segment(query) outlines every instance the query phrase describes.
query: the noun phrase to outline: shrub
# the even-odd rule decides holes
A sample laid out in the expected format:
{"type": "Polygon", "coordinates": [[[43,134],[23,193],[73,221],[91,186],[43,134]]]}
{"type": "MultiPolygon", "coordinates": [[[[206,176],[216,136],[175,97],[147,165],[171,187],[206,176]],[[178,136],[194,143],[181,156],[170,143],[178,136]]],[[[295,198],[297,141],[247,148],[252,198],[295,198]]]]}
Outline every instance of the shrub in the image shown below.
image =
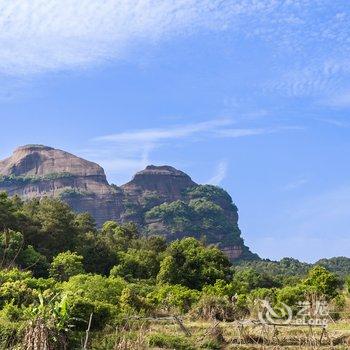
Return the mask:
{"type": "Polygon", "coordinates": [[[183,336],[169,335],[162,333],[157,333],[149,336],[149,346],[163,348],[179,350],[194,350],[195,348],[191,345],[189,340],[183,336]]]}
{"type": "Polygon", "coordinates": [[[154,291],[148,294],[147,299],[149,303],[155,306],[168,311],[171,309],[175,309],[180,312],[184,313],[188,311],[194,303],[198,301],[200,297],[200,292],[188,288],[180,285],[161,285],[154,291]]]}
{"type": "Polygon", "coordinates": [[[281,289],[277,290],[276,295],[276,301],[284,303],[291,307],[295,307],[297,304],[305,299],[306,288],[305,287],[301,285],[296,285],[298,286],[288,286],[281,289]]]}
{"type": "Polygon", "coordinates": [[[117,312],[117,308],[110,304],[102,302],[96,301],[92,301],[86,298],[78,297],[73,297],[68,300],[68,302],[71,312],[74,317],[73,324],[76,330],[80,330],[81,331],[86,330],[91,313],[92,316],[91,330],[101,330],[106,326],[107,322],[111,320],[117,312]]]}
{"type": "Polygon", "coordinates": [[[6,320],[0,318],[0,349],[2,350],[15,349],[15,346],[18,346],[22,339],[25,325],[22,323],[17,322],[13,322],[6,320]]]}
{"type": "Polygon", "coordinates": [[[63,283],[62,286],[63,291],[64,291],[71,295],[79,296],[87,299],[91,301],[98,301],[108,303],[114,305],[118,305],[120,296],[123,290],[127,283],[121,278],[109,278],[98,275],[83,274],[71,277],[68,281],[63,283]]]}
{"type": "Polygon", "coordinates": [[[308,275],[303,284],[308,287],[308,291],[316,293],[320,296],[324,296],[329,300],[337,296],[339,291],[340,282],[338,277],[333,273],[329,272],[326,268],[320,266],[316,266],[309,271],[308,275]]]}
{"type": "Polygon", "coordinates": [[[179,284],[195,289],[200,289],[207,284],[214,284],[219,279],[226,280],[230,274],[230,263],[227,257],[217,247],[206,247],[200,242],[194,238],[189,237],[181,240],[176,240],[169,245],[165,252],[165,257],[161,263],[160,270],[156,280],[160,283],[179,284]]]}
{"type": "Polygon", "coordinates": [[[80,274],[84,273],[83,264],[83,257],[75,253],[69,252],[71,251],[67,251],[58,254],[53,260],[50,267],[50,275],[57,280],[62,281],[67,281],[71,277],[80,274]]]}
{"type": "Polygon", "coordinates": [[[195,305],[191,311],[191,315],[196,318],[200,318],[206,320],[233,321],[236,317],[236,311],[234,303],[231,302],[228,297],[224,296],[203,295],[199,302],[195,305]]]}
{"type": "Polygon", "coordinates": [[[138,279],[144,279],[155,278],[159,270],[159,258],[157,252],[152,251],[143,249],[128,249],[128,252],[120,252],[118,256],[120,263],[116,266],[114,266],[110,272],[110,276],[120,276],[126,278],[127,280],[138,279]]]}

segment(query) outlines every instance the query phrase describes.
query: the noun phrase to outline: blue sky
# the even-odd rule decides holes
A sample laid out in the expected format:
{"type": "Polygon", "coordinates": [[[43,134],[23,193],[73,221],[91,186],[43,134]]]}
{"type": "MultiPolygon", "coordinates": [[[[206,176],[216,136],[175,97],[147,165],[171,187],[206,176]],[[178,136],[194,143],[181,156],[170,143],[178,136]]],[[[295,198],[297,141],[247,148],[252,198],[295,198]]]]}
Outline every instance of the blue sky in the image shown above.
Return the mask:
{"type": "Polygon", "coordinates": [[[98,0],[3,0],[0,5],[0,115],[1,127],[0,158],[7,157],[18,144],[42,143],[66,150],[102,164],[111,182],[121,184],[129,180],[133,173],[148,164],[169,164],[185,171],[197,182],[218,184],[229,191],[239,208],[241,229],[248,246],[263,257],[276,258],[291,256],[312,262],[322,257],[350,255],[350,167],[349,163],[350,137],[350,6],[346,1],[212,0],[106,0],[102,2],[98,0]]]}

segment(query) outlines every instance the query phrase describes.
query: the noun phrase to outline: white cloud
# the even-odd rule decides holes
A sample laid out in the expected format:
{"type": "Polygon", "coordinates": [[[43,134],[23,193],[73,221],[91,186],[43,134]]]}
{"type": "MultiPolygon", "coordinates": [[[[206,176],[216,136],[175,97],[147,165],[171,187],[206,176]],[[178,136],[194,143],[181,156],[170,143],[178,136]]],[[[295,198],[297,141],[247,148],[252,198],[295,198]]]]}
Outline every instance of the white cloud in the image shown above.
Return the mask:
{"type": "Polygon", "coordinates": [[[217,166],[214,176],[209,180],[208,179],[208,183],[215,185],[220,185],[221,183],[225,178],[227,174],[228,168],[228,162],[224,160],[221,160],[217,166]]]}
{"type": "Polygon", "coordinates": [[[328,101],[328,105],[338,108],[349,108],[350,106],[350,91],[346,91],[346,92],[339,94],[335,95],[328,101]]]}
{"type": "Polygon", "coordinates": [[[202,27],[219,29],[225,26],[226,21],[232,12],[245,12],[253,7],[246,5],[244,0],[241,4],[233,4],[229,1],[212,0],[86,0],[1,0],[0,5],[0,72],[9,74],[31,73],[76,67],[83,67],[97,62],[120,58],[130,46],[136,46],[141,42],[153,43],[170,35],[186,35],[202,27]]]}
{"type": "MultiPolygon", "coordinates": [[[[79,152],[85,157],[93,160],[102,165],[110,175],[125,173],[129,176],[136,171],[141,169],[151,163],[159,163],[150,160],[152,151],[157,148],[162,147],[174,147],[185,142],[191,142],[211,139],[228,138],[236,138],[275,133],[287,130],[298,130],[301,128],[292,126],[288,127],[246,128],[233,128],[234,121],[227,118],[225,119],[215,119],[202,122],[180,125],[171,125],[165,128],[143,129],[128,131],[97,137],[92,140],[95,145],[98,145],[98,149],[86,150],[79,152]]],[[[209,182],[211,183],[218,184],[223,180],[226,174],[227,165],[223,160],[218,166],[216,173],[209,182]]]]}
{"type": "Polygon", "coordinates": [[[334,118],[316,118],[314,119],[331,125],[336,126],[340,128],[348,128],[350,127],[350,123],[346,121],[334,118]]]}
{"type": "Polygon", "coordinates": [[[209,132],[228,125],[232,124],[232,121],[228,119],[219,119],[215,120],[208,121],[185,125],[174,126],[166,128],[149,129],[145,129],[108,135],[99,137],[94,140],[98,141],[121,142],[147,142],[152,143],[163,140],[168,139],[184,138],[189,136],[203,132],[209,132]]]}
{"type": "Polygon", "coordinates": [[[276,50],[283,48],[280,52],[300,53],[306,45],[319,42],[336,43],[337,51],[343,52],[347,51],[349,29],[346,12],[340,11],[334,6],[327,6],[327,1],[321,0],[286,1],[278,0],[149,0],[2,0],[0,4],[0,72],[4,74],[23,74],[43,72],[87,66],[124,57],[130,48],[159,42],[173,36],[189,35],[201,29],[212,30],[231,30],[233,35],[256,36],[268,42],[273,42],[276,50]],[[329,15],[327,20],[316,20],[314,16],[316,9],[318,13],[329,15]]]}
{"type": "Polygon", "coordinates": [[[298,179],[290,182],[286,185],[285,185],[283,189],[287,191],[294,190],[299,188],[307,184],[308,182],[309,181],[305,178],[300,178],[298,179]]]}
{"type": "Polygon", "coordinates": [[[283,131],[294,130],[301,130],[305,129],[303,127],[295,126],[284,126],[282,127],[278,127],[256,128],[234,128],[236,129],[229,128],[217,130],[215,131],[217,135],[217,136],[222,137],[235,138],[242,137],[259,135],[275,133],[283,131]]]}

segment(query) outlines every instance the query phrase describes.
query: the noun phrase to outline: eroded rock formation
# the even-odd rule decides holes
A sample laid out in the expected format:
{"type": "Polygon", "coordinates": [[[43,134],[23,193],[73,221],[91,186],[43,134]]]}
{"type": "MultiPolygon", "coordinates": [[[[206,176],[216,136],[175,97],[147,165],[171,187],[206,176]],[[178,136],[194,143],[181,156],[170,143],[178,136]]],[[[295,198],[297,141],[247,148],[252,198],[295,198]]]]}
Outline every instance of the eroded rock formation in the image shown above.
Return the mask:
{"type": "Polygon", "coordinates": [[[41,145],[26,145],[16,149],[12,156],[0,162],[0,191],[5,191],[10,195],[18,195],[25,199],[48,196],[61,198],[79,212],[90,212],[99,226],[108,220],[115,220],[120,222],[133,221],[137,223],[144,234],[157,234],[165,236],[169,241],[186,236],[191,236],[204,239],[211,244],[217,244],[232,260],[244,257],[250,258],[254,256],[244,244],[238,226],[238,218],[237,209],[228,193],[221,189],[214,186],[196,184],[187,174],[170,166],[155,166],[151,165],[136,174],[131,181],[119,187],[108,183],[104,170],[97,164],[83,159],[64,151],[41,145]]]}

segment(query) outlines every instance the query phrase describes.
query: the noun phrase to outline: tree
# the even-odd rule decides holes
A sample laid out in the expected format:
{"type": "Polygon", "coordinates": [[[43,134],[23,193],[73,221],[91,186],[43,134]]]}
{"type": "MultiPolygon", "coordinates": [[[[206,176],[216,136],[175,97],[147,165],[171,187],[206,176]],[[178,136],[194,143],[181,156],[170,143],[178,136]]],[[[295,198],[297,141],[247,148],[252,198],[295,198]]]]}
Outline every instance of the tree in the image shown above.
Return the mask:
{"type": "Polygon", "coordinates": [[[112,268],[111,273],[110,271],[111,276],[120,276],[126,278],[127,280],[136,279],[144,279],[155,278],[159,270],[159,257],[157,253],[153,251],[141,249],[141,250],[131,248],[126,252],[120,252],[118,255],[119,260],[119,264],[112,268]]]}
{"type": "Polygon", "coordinates": [[[68,250],[73,250],[77,242],[77,238],[80,233],[75,221],[76,215],[68,205],[57,199],[49,198],[44,198],[40,200],[33,200],[24,204],[24,212],[31,220],[31,226],[26,228],[25,237],[28,242],[42,253],[50,258],[61,252],[68,250]]]}
{"type": "Polygon", "coordinates": [[[340,284],[339,278],[333,273],[332,273],[325,268],[320,266],[316,266],[310,270],[309,270],[307,278],[304,280],[303,284],[308,287],[310,292],[316,293],[320,296],[324,296],[328,299],[331,299],[337,296],[339,291],[338,289],[340,284]]]}
{"type": "Polygon", "coordinates": [[[252,268],[244,268],[246,269],[239,270],[234,274],[233,279],[233,283],[238,293],[243,293],[241,294],[247,293],[257,288],[269,288],[278,286],[271,278],[265,274],[261,274],[257,272],[252,268]]]}
{"type": "Polygon", "coordinates": [[[108,275],[112,267],[117,263],[115,247],[109,243],[111,242],[105,236],[98,233],[92,232],[87,232],[79,235],[75,250],[85,258],[83,262],[85,271],[92,273],[98,273],[104,275],[108,275]]]}
{"type": "Polygon", "coordinates": [[[156,280],[160,283],[179,284],[195,289],[200,289],[207,284],[212,284],[219,279],[227,280],[230,274],[230,263],[227,258],[220,250],[215,247],[206,247],[200,242],[193,238],[183,238],[185,239],[175,241],[171,243],[165,252],[165,258],[162,260],[160,270],[156,280]]]}
{"type": "Polygon", "coordinates": [[[11,198],[4,192],[0,192],[0,230],[3,231],[8,229],[17,230],[19,229],[19,224],[22,216],[20,210],[23,204],[19,197],[15,196],[11,198]]]}
{"type": "Polygon", "coordinates": [[[83,264],[83,257],[77,254],[78,253],[73,253],[69,251],[58,254],[54,259],[51,264],[50,269],[50,276],[60,281],[67,281],[71,277],[80,274],[84,273],[83,264]]]}
{"type": "Polygon", "coordinates": [[[80,231],[80,232],[84,233],[91,232],[95,232],[96,230],[96,223],[94,219],[90,214],[86,212],[87,213],[81,213],[77,214],[74,221],[76,226],[77,226],[80,231]]]}

